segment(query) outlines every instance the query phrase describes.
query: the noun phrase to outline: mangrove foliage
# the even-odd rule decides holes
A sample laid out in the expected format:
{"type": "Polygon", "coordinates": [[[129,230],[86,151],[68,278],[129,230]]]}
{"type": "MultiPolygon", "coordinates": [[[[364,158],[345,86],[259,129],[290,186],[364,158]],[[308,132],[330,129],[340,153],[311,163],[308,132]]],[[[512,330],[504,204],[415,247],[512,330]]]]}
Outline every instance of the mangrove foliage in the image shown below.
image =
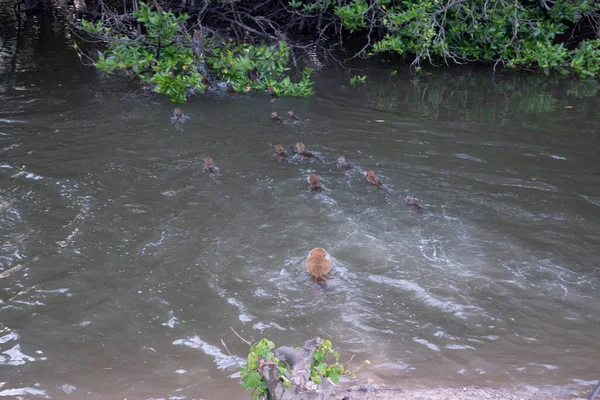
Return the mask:
{"type": "MultiPolygon", "coordinates": [[[[107,72],[117,72],[136,79],[156,92],[165,94],[175,101],[183,102],[188,94],[220,86],[232,92],[268,91],[271,96],[286,95],[300,96],[312,94],[311,72],[307,65],[318,65],[328,60],[344,67],[349,59],[387,54],[399,55],[397,62],[408,61],[416,73],[425,65],[486,63],[495,69],[499,67],[542,71],[546,73],[571,74],[583,79],[596,77],[600,71],[600,2],[593,0],[320,0],[297,0],[189,0],[173,1],[155,0],[150,4],[132,0],[117,3],[110,0],[93,0],[78,9],[65,5],[65,12],[70,13],[72,24],[83,31],[85,41],[105,43],[96,54],[90,54],[91,45],[75,45],[85,61],[88,53],[97,69],[107,72]]],[[[363,83],[365,77],[354,79],[354,84],[363,83]]]]}

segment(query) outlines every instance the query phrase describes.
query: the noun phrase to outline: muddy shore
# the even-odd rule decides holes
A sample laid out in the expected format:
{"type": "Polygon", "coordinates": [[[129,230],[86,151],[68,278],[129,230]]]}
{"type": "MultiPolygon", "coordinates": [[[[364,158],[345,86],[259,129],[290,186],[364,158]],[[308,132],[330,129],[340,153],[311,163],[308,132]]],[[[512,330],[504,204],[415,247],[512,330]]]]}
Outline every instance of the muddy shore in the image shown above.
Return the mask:
{"type": "Polygon", "coordinates": [[[568,399],[573,400],[586,400],[580,397],[574,398],[571,396],[539,391],[533,393],[525,389],[517,389],[513,390],[470,386],[471,387],[430,389],[379,388],[379,387],[367,385],[339,388],[334,399],[338,400],[451,400],[564,400],[568,399]]]}

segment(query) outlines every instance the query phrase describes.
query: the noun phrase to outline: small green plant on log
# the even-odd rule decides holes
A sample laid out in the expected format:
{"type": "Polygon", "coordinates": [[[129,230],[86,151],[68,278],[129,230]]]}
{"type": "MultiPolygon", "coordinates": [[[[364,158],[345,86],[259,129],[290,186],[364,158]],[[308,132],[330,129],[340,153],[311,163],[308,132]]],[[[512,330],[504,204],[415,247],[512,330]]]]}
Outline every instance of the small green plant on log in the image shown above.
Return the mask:
{"type": "Polygon", "coordinates": [[[350,373],[350,371],[345,371],[343,367],[339,362],[339,355],[338,351],[333,349],[331,341],[327,340],[323,340],[314,353],[314,361],[311,370],[311,379],[318,384],[325,378],[329,378],[333,383],[337,384],[341,375],[345,372],[350,373]],[[332,362],[332,364],[328,364],[328,362],[332,362]]]}
{"type": "MultiPolygon", "coordinates": [[[[252,345],[249,352],[246,366],[241,368],[242,387],[246,389],[253,389],[252,394],[253,399],[257,400],[268,396],[268,392],[266,383],[259,372],[259,367],[261,367],[266,363],[273,363],[277,365],[278,370],[286,367],[273,355],[274,343],[263,337],[262,340],[252,345]]],[[[279,371],[281,376],[285,376],[285,371],[279,371]]],[[[289,381],[286,383],[289,385],[289,381]]]]}
{"type": "MultiPolygon", "coordinates": [[[[275,350],[275,344],[269,340],[264,338],[251,346],[246,365],[241,370],[242,387],[252,390],[252,396],[254,400],[265,399],[277,400],[283,398],[290,393],[297,393],[300,399],[311,399],[313,394],[320,393],[325,393],[333,391],[341,376],[354,376],[354,371],[346,370],[339,361],[339,352],[333,348],[331,341],[318,338],[306,341],[302,348],[279,347],[275,350]]],[[[370,364],[367,359],[362,365],[370,364]]]]}

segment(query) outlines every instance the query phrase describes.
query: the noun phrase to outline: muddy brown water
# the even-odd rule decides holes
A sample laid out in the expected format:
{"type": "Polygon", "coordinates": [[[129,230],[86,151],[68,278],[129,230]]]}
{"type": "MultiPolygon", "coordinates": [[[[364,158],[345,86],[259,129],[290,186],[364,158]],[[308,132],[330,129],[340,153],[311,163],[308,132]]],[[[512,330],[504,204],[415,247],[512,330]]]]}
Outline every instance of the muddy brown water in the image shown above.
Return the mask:
{"type": "Polygon", "coordinates": [[[543,388],[569,395],[589,393],[599,376],[600,297],[600,143],[596,121],[599,102],[592,83],[522,74],[491,73],[488,69],[443,68],[415,78],[404,67],[390,78],[391,70],[367,65],[368,86],[353,88],[341,71],[323,70],[316,73],[316,95],[309,98],[285,98],[271,104],[263,94],[235,97],[214,95],[193,98],[183,108],[188,120],[176,124],[169,119],[173,106],[162,98],[146,96],[127,83],[107,78],[81,65],[69,47],[68,33],[57,22],[45,29],[32,20],[19,40],[8,37],[1,52],[0,115],[0,398],[146,399],[246,398],[235,377],[237,362],[220,346],[222,337],[235,357],[245,358],[247,349],[230,328],[251,341],[266,336],[280,344],[298,345],[315,334],[332,340],[352,368],[371,360],[357,375],[363,380],[398,386],[430,387],[466,385],[543,388]],[[309,281],[302,264],[310,248],[324,246],[334,259],[333,273],[325,289],[309,281]],[[321,162],[277,161],[272,147],[279,142],[288,148],[298,140],[320,157],[321,162]],[[274,124],[267,116],[273,110],[283,114],[292,108],[302,120],[299,124],[274,124]],[[311,194],[305,179],[310,172],[318,173],[325,192],[311,194]],[[386,190],[368,187],[361,172],[373,168],[386,190]],[[425,209],[421,214],[404,206],[405,195],[418,196],[425,209]],[[219,173],[212,177],[202,171],[202,159],[212,155],[219,173]],[[338,154],[356,167],[346,174],[334,168],[338,154]]]}

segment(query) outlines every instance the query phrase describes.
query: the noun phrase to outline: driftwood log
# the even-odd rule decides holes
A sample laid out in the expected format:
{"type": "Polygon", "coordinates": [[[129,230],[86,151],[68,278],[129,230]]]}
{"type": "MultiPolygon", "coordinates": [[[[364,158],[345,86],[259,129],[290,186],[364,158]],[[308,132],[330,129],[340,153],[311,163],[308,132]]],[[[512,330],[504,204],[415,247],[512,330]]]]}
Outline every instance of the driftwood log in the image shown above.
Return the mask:
{"type": "Polygon", "coordinates": [[[260,371],[267,385],[269,393],[273,400],[327,400],[331,398],[337,386],[326,377],[318,384],[311,380],[310,372],[311,366],[314,361],[314,355],[315,351],[321,343],[321,338],[315,338],[310,340],[305,341],[303,348],[299,350],[289,347],[282,346],[274,350],[274,354],[279,360],[285,362],[289,367],[291,375],[286,377],[291,382],[291,386],[284,386],[283,381],[279,378],[277,366],[272,363],[265,363],[260,371]]]}

